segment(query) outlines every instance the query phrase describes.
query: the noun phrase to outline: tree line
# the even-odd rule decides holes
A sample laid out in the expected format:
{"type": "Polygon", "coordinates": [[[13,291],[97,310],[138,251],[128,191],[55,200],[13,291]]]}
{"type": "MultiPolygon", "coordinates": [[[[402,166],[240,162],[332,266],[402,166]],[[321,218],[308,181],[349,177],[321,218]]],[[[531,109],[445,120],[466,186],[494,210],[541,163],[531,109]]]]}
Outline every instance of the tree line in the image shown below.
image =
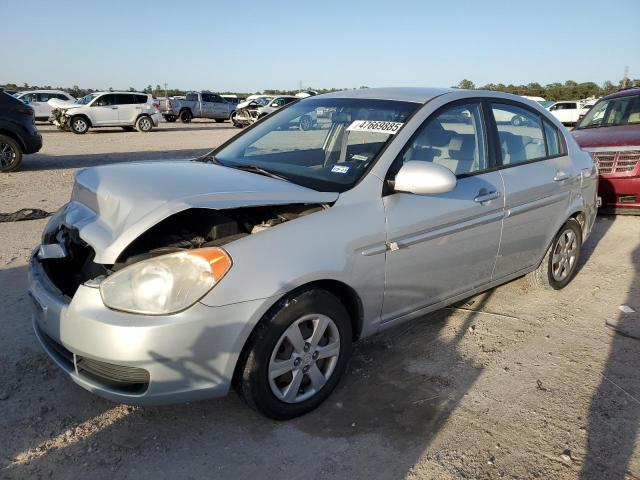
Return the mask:
{"type": "Polygon", "coordinates": [[[490,90],[504,92],[524,96],[532,96],[541,97],[551,101],[584,99],[593,97],[598,98],[622,89],[636,86],[640,87],[640,79],[625,79],[621,80],[615,85],[610,81],[605,81],[601,86],[594,82],[585,82],[579,83],[572,80],[568,80],[563,83],[552,83],[545,85],[533,82],[526,85],[512,85],[496,84],[492,83],[477,87],[473,82],[467,79],[463,79],[453,88],[490,90]]]}
{"type": "MultiPolygon", "coordinates": [[[[500,83],[496,84],[492,83],[477,87],[473,81],[464,79],[452,88],[492,90],[520,95],[542,97],[550,101],[583,99],[593,97],[600,97],[624,88],[635,86],[640,86],[640,79],[623,79],[615,84],[610,81],[606,81],[600,85],[594,82],[585,82],[579,83],[571,80],[543,85],[533,82],[526,85],[507,85],[500,83]]],[[[77,99],[100,89],[82,88],[76,85],[69,87],[53,87],[49,85],[36,85],[8,83],[3,87],[8,90],[18,90],[55,89],[65,91],[77,99]]],[[[158,84],[154,87],[150,84],[141,91],[151,94],[155,97],[174,96],[182,96],[186,94],[187,90],[172,88],[166,90],[158,84]]],[[[268,95],[294,95],[300,91],[296,89],[266,89],[258,92],[238,92],[226,91],[217,93],[224,94],[234,94],[243,99],[252,93],[268,95]]],[[[313,88],[309,87],[304,90],[313,90],[319,93],[326,93],[335,91],[346,90],[345,88],[313,88]]],[[[132,87],[128,87],[128,92],[140,91],[132,87]]],[[[121,89],[108,88],[111,91],[121,89]]],[[[369,87],[361,85],[360,89],[369,87]]]]}

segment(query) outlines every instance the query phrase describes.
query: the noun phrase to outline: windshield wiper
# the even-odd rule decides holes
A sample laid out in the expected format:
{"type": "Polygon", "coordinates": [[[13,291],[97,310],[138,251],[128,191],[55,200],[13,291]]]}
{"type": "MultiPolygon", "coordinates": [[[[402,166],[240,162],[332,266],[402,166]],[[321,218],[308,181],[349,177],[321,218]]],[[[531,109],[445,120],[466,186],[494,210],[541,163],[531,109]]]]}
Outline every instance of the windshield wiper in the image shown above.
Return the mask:
{"type": "Polygon", "coordinates": [[[232,168],[233,168],[253,173],[259,174],[284,181],[291,182],[289,179],[270,170],[264,168],[260,166],[252,164],[250,165],[243,165],[237,164],[235,165],[223,165],[232,168]]]}

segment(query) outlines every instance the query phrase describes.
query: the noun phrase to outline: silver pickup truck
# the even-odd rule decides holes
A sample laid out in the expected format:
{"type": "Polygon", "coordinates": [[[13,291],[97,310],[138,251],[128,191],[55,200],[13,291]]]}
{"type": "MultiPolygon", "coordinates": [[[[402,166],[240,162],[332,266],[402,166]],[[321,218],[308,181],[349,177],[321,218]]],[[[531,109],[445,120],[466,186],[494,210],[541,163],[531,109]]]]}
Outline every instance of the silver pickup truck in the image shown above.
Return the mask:
{"type": "Polygon", "coordinates": [[[188,123],[194,118],[208,118],[213,119],[217,122],[223,122],[230,119],[235,110],[236,105],[225,100],[220,95],[207,91],[201,92],[189,92],[184,99],[167,98],[160,100],[160,111],[162,115],[167,122],[174,122],[178,119],[184,123],[188,123]]]}

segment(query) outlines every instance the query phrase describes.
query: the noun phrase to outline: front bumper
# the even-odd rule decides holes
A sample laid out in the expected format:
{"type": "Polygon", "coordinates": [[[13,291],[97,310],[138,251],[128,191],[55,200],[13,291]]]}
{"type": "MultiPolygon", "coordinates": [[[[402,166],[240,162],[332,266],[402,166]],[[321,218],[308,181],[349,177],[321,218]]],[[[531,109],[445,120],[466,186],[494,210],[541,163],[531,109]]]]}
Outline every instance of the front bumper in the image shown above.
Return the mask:
{"type": "Polygon", "coordinates": [[[598,191],[602,199],[602,206],[599,210],[604,213],[640,213],[640,175],[628,176],[604,176],[600,175],[598,191]]]}
{"type": "Polygon", "coordinates": [[[199,303],[178,314],[163,316],[144,316],[111,310],[104,306],[98,288],[80,285],[72,300],[64,296],[49,280],[40,262],[33,255],[29,267],[29,294],[33,301],[33,325],[37,338],[51,359],[80,386],[103,397],[128,404],[143,405],[175,403],[222,396],[228,392],[237,360],[244,344],[254,326],[268,307],[263,299],[217,307],[209,307],[199,303]],[[111,382],[113,375],[121,375],[123,382],[111,382]],[[94,365],[87,370],[84,365],[94,365]]]}

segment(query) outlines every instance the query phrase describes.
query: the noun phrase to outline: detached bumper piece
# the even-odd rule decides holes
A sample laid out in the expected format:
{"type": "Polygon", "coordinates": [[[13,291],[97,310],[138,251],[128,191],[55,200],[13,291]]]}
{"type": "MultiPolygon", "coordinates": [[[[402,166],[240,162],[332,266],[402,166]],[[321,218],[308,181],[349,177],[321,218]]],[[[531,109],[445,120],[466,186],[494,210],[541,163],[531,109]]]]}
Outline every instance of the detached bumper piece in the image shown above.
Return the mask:
{"type": "Polygon", "coordinates": [[[60,366],[71,372],[75,370],[78,375],[102,387],[118,392],[130,394],[138,394],[143,393],[148,389],[150,378],[149,372],[140,368],[118,365],[100,361],[74,354],[40,330],[36,325],[37,333],[48,352],[60,366]]]}

